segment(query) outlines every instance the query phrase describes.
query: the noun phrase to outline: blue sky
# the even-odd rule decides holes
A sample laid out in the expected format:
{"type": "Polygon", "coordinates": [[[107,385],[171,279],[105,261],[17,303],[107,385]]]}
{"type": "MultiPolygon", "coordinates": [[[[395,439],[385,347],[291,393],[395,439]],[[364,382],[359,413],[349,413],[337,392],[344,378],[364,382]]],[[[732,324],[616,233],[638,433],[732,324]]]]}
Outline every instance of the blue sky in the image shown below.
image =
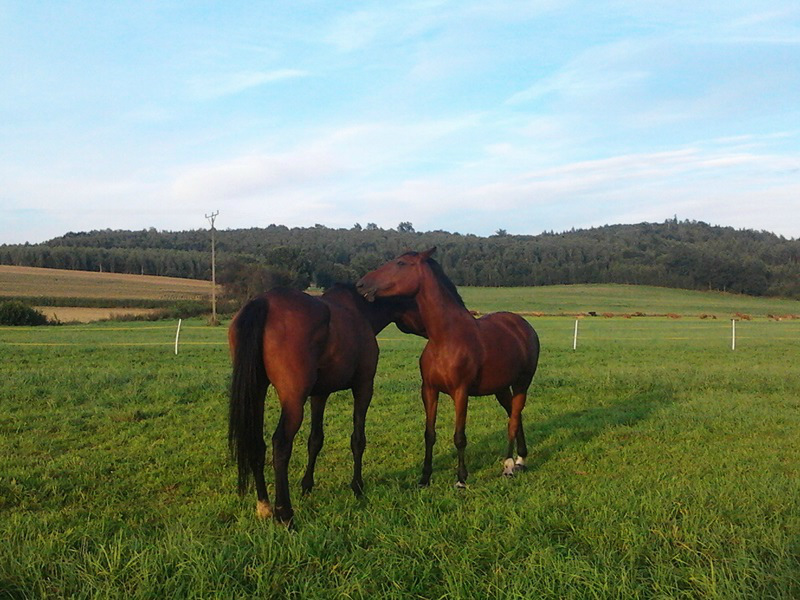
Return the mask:
{"type": "Polygon", "coordinates": [[[488,235],[501,228],[515,234],[679,218],[776,232],[790,238],[800,238],[800,2],[792,1],[568,1],[270,2],[0,2],[0,243],[37,242],[71,231],[108,228],[194,229],[208,226],[203,214],[219,209],[218,228],[270,225],[347,227],[374,222],[385,229],[410,220],[418,230],[438,229],[488,235]]]}

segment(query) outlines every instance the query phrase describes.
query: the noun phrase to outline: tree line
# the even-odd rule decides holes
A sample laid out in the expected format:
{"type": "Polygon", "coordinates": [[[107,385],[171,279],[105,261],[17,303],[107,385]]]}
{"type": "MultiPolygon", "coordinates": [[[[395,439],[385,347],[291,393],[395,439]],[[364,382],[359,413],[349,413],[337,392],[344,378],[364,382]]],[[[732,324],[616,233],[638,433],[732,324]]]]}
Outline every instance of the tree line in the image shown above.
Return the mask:
{"type": "MultiPolygon", "coordinates": [[[[338,230],[320,225],[297,229],[275,224],[265,228],[217,230],[218,281],[226,284],[235,295],[247,296],[277,284],[304,288],[312,284],[324,288],[337,281],[352,281],[403,251],[438,246],[437,259],[456,285],[483,286],[530,286],[585,283],[645,284],[688,289],[718,290],[760,296],[783,296],[800,298],[800,240],[787,239],[768,232],[737,229],[675,219],[659,223],[607,226],[559,233],[547,232],[537,235],[508,235],[503,229],[488,237],[440,231],[416,232],[411,222],[401,222],[396,229],[383,229],[371,224],[338,230]]],[[[152,229],[139,231],[109,230],[71,233],[40,244],[0,245],[0,264],[144,274],[211,279],[209,230],[159,231],[152,229]]]]}

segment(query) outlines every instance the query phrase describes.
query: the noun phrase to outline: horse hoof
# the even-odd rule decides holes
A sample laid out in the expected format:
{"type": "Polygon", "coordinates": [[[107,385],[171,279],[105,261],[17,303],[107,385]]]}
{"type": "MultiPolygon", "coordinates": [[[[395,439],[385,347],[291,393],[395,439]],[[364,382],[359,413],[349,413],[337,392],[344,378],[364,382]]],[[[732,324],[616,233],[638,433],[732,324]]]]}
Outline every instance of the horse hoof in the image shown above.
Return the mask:
{"type": "Polygon", "coordinates": [[[466,489],[467,486],[465,482],[461,481],[457,481],[454,485],[455,488],[458,489],[466,489]]]}
{"type": "Polygon", "coordinates": [[[276,507],[274,512],[275,520],[293,530],[293,522],[294,512],[292,508],[287,509],[280,507],[276,507]]]}
{"type": "Polygon", "coordinates": [[[507,477],[512,477],[515,472],[515,464],[513,458],[507,458],[504,463],[503,475],[507,477]]]}
{"type": "Polygon", "coordinates": [[[524,472],[528,470],[528,468],[525,464],[521,464],[517,463],[519,464],[515,464],[514,469],[513,468],[514,473],[524,472]]]}
{"type": "Polygon", "coordinates": [[[269,519],[272,515],[271,505],[267,502],[258,500],[257,505],[256,513],[259,518],[264,519],[269,519]]]}

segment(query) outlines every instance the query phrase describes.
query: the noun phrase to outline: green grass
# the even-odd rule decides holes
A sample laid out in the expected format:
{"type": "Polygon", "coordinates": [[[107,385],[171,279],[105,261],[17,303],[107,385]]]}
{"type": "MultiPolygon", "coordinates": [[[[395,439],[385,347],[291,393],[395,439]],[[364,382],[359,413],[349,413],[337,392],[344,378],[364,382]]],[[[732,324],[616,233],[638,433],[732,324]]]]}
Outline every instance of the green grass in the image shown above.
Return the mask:
{"type": "Polygon", "coordinates": [[[502,288],[463,287],[460,291],[468,307],[481,312],[504,310],[523,312],[541,312],[547,314],[573,314],[593,311],[619,314],[641,312],[649,315],[673,313],[686,316],[698,316],[702,314],[715,314],[722,319],[737,313],[750,314],[754,316],[800,314],[800,301],[782,298],[764,298],[709,291],[693,291],[647,286],[607,285],[593,284],[589,285],[567,285],[536,287],[502,288]]]}
{"type": "MultiPolygon", "coordinates": [[[[531,470],[509,481],[501,477],[505,415],[492,398],[471,399],[467,430],[468,490],[454,490],[453,407],[447,396],[441,398],[432,487],[416,489],[423,451],[423,418],[416,361],[424,341],[389,330],[381,335],[382,357],[367,425],[366,498],[358,502],[349,490],[351,402],[347,394],[333,395],[326,413],[326,442],[318,463],[315,492],[305,498],[293,486],[297,531],[255,519],[254,498],[235,495],[235,470],[226,457],[226,389],[229,370],[224,328],[204,327],[200,321],[184,322],[179,355],[173,355],[174,324],[107,324],[53,328],[0,328],[0,540],[0,598],[76,597],[533,598],[798,598],[800,593],[800,381],[796,358],[800,349],[800,321],[739,322],[737,351],[730,351],[730,322],[683,319],[583,319],[577,351],[572,351],[573,318],[535,318],[544,350],[525,413],[531,470]]],[[[303,473],[307,420],[296,442],[289,478],[296,485],[303,473]]],[[[271,432],[277,420],[276,399],[270,393],[267,425],[271,432]]],[[[495,290],[498,308],[513,301],[508,290],[495,290]]]]}

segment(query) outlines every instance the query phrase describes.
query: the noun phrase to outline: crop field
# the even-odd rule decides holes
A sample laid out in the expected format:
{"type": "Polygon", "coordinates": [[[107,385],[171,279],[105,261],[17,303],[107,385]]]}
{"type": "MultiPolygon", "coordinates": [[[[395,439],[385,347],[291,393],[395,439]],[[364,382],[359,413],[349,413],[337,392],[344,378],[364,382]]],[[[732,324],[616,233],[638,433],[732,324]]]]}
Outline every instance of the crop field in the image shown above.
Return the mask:
{"type": "MultiPolygon", "coordinates": [[[[11,298],[62,308],[128,308],[123,313],[133,314],[139,309],[169,306],[178,301],[205,301],[211,297],[211,284],[207,281],[168,277],[54,269],[0,265],[0,300],[11,298]]],[[[107,318],[116,311],[73,311],[66,317],[68,311],[45,308],[45,312],[55,312],[61,321],[81,320],[85,321],[107,318]]]]}
{"type": "Polygon", "coordinates": [[[210,301],[211,291],[210,282],[180,278],[54,269],[0,265],[0,300],[13,299],[36,305],[37,309],[50,319],[64,323],[87,322],[136,316],[150,315],[180,303],[191,305],[210,301]]]}
{"type": "Polygon", "coordinates": [[[162,299],[166,300],[187,299],[204,299],[210,297],[211,289],[210,282],[182,278],[81,271],[0,265],[0,296],[30,297],[105,298],[138,299],[162,299]]]}
{"type": "MultiPolygon", "coordinates": [[[[736,350],[731,350],[731,313],[797,313],[796,303],[777,307],[766,301],[711,308],[695,298],[685,311],[675,310],[677,300],[637,299],[638,288],[624,288],[631,297],[618,305],[602,294],[577,297],[562,289],[529,310],[719,314],[719,320],[584,317],[573,351],[574,317],[531,317],[543,343],[541,359],[524,414],[531,469],[511,479],[501,477],[506,415],[493,398],[471,398],[467,428],[468,489],[454,489],[453,402],[441,396],[431,488],[416,488],[423,454],[423,418],[416,361],[425,342],[388,327],[379,337],[382,351],[373,403],[367,418],[367,448],[364,465],[365,499],[355,500],[350,490],[351,399],[345,392],[332,396],[326,414],[326,440],[317,465],[315,491],[302,497],[299,486],[305,461],[308,417],[295,443],[290,470],[297,526],[295,531],[256,518],[254,493],[240,499],[235,492],[235,468],[226,455],[228,359],[224,330],[193,320],[183,322],[178,355],[174,355],[175,322],[0,329],[0,598],[77,597],[460,598],[798,598],[800,588],[800,319],[738,321],[736,350]]],[[[525,309],[516,290],[464,289],[468,305],[484,312],[496,308],[525,309]]],[[[277,422],[276,398],[270,391],[267,413],[268,437],[277,422]]]]}

